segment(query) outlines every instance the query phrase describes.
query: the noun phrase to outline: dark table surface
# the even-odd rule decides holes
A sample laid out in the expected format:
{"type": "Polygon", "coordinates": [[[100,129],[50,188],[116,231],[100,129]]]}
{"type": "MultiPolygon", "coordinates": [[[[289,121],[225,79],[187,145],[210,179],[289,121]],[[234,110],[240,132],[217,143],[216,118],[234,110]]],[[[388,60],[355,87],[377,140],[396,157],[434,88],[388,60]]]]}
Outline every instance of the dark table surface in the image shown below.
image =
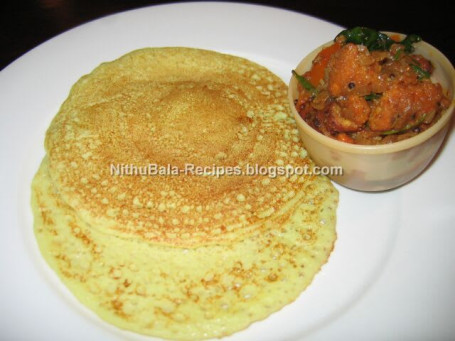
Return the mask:
{"type": "MultiPolygon", "coordinates": [[[[438,48],[454,63],[455,59],[455,31],[453,27],[454,18],[449,1],[436,0],[423,2],[391,0],[372,1],[344,0],[340,1],[328,0],[302,0],[298,1],[259,1],[254,3],[283,8],[311,15],[346,27],[361,26],[367,26],[383,30],[407,33],[417,33],[426,41],[438,48]]],[[[0,69],[2,69],[32,48],[66,30],[103,16],[131,9],[176,1],[118,0],[6,0],[2,2],[0,40],[2,48],[0,63],[0,69]]]]}

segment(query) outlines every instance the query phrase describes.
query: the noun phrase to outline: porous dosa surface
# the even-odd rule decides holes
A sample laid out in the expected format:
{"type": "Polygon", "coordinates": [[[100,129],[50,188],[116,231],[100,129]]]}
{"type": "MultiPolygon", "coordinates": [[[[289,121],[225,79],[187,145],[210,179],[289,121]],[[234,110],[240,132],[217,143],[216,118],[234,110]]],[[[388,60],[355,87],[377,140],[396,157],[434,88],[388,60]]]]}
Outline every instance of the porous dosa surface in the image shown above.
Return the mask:
{"type": "Polygon", "coordinates": [[[119,327],[136,332],[170,339],[193,340],[225,336],[245,328],[253,322],[262,319],[291,302],[307,287],[330,255],[336,237],[335,228],[335,214],[337,203],[337,192],[326,178],[306,189],[312,194],[299,200],[288,217],[269,226],[262,231],[229,245],[209,245],[191,249],[162,246],[102,233],[83,222],[74,210],[62,201],[52,184],[48,172],[48,166],[46,158],[34,180],[32,204],[35,218],[35,232],[42,254],[64,283],[79,300],[105,320],[119,327]]]}
{"type": "Polygon", "coordinates": [[[245,59],[210,51],[182,48],[152,48],[135,51],[109,63],[105,63],[77,82],[47,132],[46,147],[50,161],[50,173],[63,199],[90,225],[106,233],[127,236],[163,244],[191,247],[237,240],[262,227],[266,217],[272,219],[285,213],[288,204],[306,181],[319,181],[313,177],[290,177],[272,178],[261,175],[223,176],[218,178],[214,176],[121,176],[111,175],[111,165],[131,165],[139,167],[154,164],[184,169],[186,165],[228,167],[238,166],[244,168],[248,165],[265,167],[310,165],[309,160],[298,139],[298,133],[287,104],[285,83],[265,68],[245,59]]]}
{"type": "Polygon", "coordinates": [[[32,184],[32,204],[37,242],[45,259],[75,296],[103,319],[119,327],[144,334],[177,340],[191,340],[225,336],[240,330],[278,310],[295,299],[311,282],[332,251],[336,237],[335,226],[338,193],[327,178],[313,175],[288,176],[248,175],[126,175],[112,174],[111,165],[168,165],[182,169],[188,164],[196,166],[239,167],[244,170],[247,165],[265,167],[314,167],[298,139],[298,132],[287,105],[285,84],[268,70],[245,59],[209,51],[185,48],[152,48],[132,52],[115,61],[103,64],[77,82],[48,129],[45,143],[47,154],[32,184]]]}

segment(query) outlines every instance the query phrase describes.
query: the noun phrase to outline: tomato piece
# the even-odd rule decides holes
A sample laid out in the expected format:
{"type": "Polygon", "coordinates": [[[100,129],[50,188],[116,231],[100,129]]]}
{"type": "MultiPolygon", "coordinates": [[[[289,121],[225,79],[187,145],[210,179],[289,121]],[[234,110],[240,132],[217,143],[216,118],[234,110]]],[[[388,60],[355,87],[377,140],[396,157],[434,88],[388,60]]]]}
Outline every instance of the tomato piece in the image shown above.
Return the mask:
{"type": "Polygon", "coordinates": [[[338,141],[349,143],[354,143],[354,139],[351,138],[348,134],[344,133],[339,133],[336,137],[338,141]]]}
{"type": "Polygon", "coordinates": [[[325,70],[332,55],[338,51],[341,47],[341,43],[335,43],[321,50],[313,62],[312,69],[304,74],[305,78],[309,80],[313,86],[317,87],[320,82],[324,77],[325,70]]]}

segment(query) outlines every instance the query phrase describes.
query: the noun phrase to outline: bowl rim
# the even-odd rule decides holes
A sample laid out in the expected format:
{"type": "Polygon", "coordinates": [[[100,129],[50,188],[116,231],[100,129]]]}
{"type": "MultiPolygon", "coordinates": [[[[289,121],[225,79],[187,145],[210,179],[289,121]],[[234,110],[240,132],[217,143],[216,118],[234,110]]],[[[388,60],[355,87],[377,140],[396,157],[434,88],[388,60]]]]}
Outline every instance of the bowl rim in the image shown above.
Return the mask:
{"type": "MultiPolygon", "coordinates": [[[[436,48],[423,40],[414,45],[431,53],[433,59],[437,59],[443,70],[449,75],[452,91],[451,102],[449,106],[442,114],[438,121],[425,131],[415,136],[399,141],[386,144],[370,145],[365,145],[346,143],[327,136],[319,132],[306,123],[306,122],[300,115],[295,108],[293,92],[297,85],[297,81],[295,77],[291,75],[288,88],[288,96],[289,104],[296,120],[300,124],[302,129],[315,140],[334,149],[354,154],[384,154],[397,152],[412,148],[425,142],[444,128],[450,121],[455,110],[455,71],[454,67],[446,56],[436,48]]],[[[298,73],[308,70],[308,60],[310,56],[313,56],[310,61],[311,63],[316,54],[325,47],[333,43],[333,39],[314,49],[303,58],[297,65],[295,69],[298,73]]],[[[394,32],[380,31],[388,35],[397,35],[403,38],[405,34],[394,32]]]]}

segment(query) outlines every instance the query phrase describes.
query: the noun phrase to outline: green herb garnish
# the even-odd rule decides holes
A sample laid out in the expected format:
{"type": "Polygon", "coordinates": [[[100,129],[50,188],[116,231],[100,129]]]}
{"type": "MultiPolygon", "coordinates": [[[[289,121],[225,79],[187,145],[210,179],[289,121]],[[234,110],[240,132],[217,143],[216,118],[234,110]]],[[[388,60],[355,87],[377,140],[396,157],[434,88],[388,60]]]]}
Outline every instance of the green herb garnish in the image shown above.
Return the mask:
{"type": "Polygon", "coordinates": [[[378,50],[388,50],[393,43],[394,43],[392,39],[385,34],[379,32],[373,29],[368,28],[364,27],[355,27],[351,29],[344,30],[336,36],[344,36],[346,39],[346,43],[353,43],[359,45],[363,45],[367,47],[369,51],[378,50]]]}
{"type": "Polygon", "coordinates": [[[414,51],[412,44],[421,41],[420,36],[413,34],[407,35],[401,42],[397,42],[392,39],[386,34],[385,34],[373,29],[365,27],[355,27],[353,28],[344,30],[337,35],[337,37],[342,36],[346,37],[346,43],[353,43],[359,45],[363,45],[367,47],[369,51],[389,51],[390,47],[394,44],[400,44],[404,46],[404,50],[406,53],[410,53],[414,51]]]}
{"type": "Polygon", "coordinates": [[[396,134],[400,134],[406,132],[419,126],[424,120],[426,116],[426,114],[425,114],[420,118],[416,121],[417,122],[407,124],[404,128],[400,129],[394,129],[382,132],[381,134],[382,136],[386,136],[396,134]]]}
{"type": "Polygon", "coordinates": [[[404,46],[404,50],[406,53],[410,53],[414,52],[414,47],[412,44],[416,43],[422,40],[421,37],[415,34],[409,34],[400,42],[398,43],[404,46]]]}
{"type": "Polygon", "coordinates": [[[297,81],[301,84],[303,88],[314,94],[317,92],[316,88],[312,85],[310,81],[305,78],[304,76],[300,75],[294,70],[292,70],[292,74],[296,77],[297,81]]]}
{"type": "Polygon", "coordinates": [[[404,49],[399,49],[393,57],[393,58],[396,62],[400,57],[404,51],[404,49]]]}
{"type": "Polygon", "coordinates": [[[416,64],[410,64],[410,66],[416,73],[419,81],[420,80],[425,79],[429,79],[431,75],[430,73],[424,70],[419,66],[416,64]]]}
{"type": "Polygon", "coordinates": [[[371,93],[368,95],[363,96],[366,101],[371,101],[377,99],[379,99],[382,95],[382,93],[371,93]]]}

